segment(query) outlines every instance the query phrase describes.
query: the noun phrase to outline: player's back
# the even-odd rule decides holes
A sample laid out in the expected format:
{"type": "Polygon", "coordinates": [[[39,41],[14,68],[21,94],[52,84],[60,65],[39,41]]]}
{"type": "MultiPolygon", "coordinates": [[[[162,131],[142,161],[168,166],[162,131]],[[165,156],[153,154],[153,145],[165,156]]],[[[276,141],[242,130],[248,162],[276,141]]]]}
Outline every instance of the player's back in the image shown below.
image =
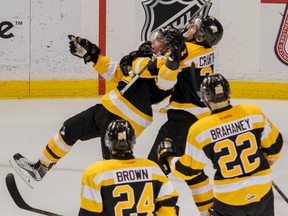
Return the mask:
{"type": "Polygon", "coordinates": [[[197,93],[200,89],[200,85],[207,74],[212,74],[214,67],[214,52],[213,48],[206,48],[200,45],[194,44],[195,43],[186,42],[187,49],[188,55],[180,61],[181,72],[179,72],[177,78],[177,82],[174,86],[174,89],[170,101],[170,105],[167,110],[183,110],[188,112],[197,117],[198,119],[206,116],[210,115],[210,110],[206,106],[200,99],[197,93]],[[191,65],[193,61],[195,65],[194,70],[191,70],[191,65]]]}
{"type": "Polygon", "coordinates": [[[113,159],[97,162],[90,166],[84,173],[82,181],[84,183],[81,201],[81,207],[93,212],[98,212],[107,215],[129,215],[134,214],[139,216],[144,215],[154,215],[156,205],[161,205],[161,201],[166,201],[165,205],[171,201],[171,206],[176,206],[175,197],[178,197],[177,193],[173,188],[172,184],[166,177],[158,166],[153,162],[146,159],[133,158],[127,160],[113,159]],[[165,199],[164,196],[168,196],[165,199]]]}
{"type": "MultiPolygon", "coordinates": [[[[192,154],[186,157],[196,158],[200,161],[205,163],[208,158],[212,161],[213,165],[216,170],[214,181],[215,186],[214,191],[216,198],[226,203],[234,205],[246,204],[262,198],[271,188],[272,180],[270,167],[267,158],[278,159],[282,145],[282,136],[278,131],[257,106],[249,104],[241,104],[233,107],[229,106],[213,113],[211,116],[202,119],[195,123],[190,129],[188,137],[192,154]],[[202,159],[197,149],[203,149],[202,159]],[[248,197],[252,190],[255,196],[248,197]],[[258,186],[261,181],[261,187],[258,186]],[[268,157],[264,156],[268,154],[268,157]]],[[[192,168],[197,169],[202,168],[193,165],[192,168]]]]}

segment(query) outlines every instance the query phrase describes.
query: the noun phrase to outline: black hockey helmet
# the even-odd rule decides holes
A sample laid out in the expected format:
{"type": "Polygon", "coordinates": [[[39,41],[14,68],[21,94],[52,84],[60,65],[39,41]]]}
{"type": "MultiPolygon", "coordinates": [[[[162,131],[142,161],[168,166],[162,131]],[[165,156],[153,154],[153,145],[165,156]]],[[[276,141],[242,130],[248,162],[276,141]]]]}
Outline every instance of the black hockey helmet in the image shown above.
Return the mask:
{"type": "Polygon", "coordinates": [[[192,21],[199,26],[199,28],[195,34],[195,38],[202,38],[204,39],[202,43],[205,45],[203,46],[207,46],[209,47],[217,45],[220,40],[222,39],[223,33],[224,32],[222,24],[214,17],[210,16],[202,17],[204,16],[198,16],[192,21]]]}
{"type": "Polygon", "coordinates": [[[115,120],[110,123],[106,131],[105,138],[105,144],[110,150],[117,151],[123,151],[132,150],[135,144],[136,140],[135,132],[133,128],[129,122],[121,119],[122,120],[115,120]]]}
{"type": "Polygon", "coordinates": [[[230,99],[230,92],[231,94],[230,86],[227,80],[220,74],[215,74],[205,77],[200,87],[200,92],[201,98],[206,105],[210,102],[216,103],[228,100],[230,99]]]}

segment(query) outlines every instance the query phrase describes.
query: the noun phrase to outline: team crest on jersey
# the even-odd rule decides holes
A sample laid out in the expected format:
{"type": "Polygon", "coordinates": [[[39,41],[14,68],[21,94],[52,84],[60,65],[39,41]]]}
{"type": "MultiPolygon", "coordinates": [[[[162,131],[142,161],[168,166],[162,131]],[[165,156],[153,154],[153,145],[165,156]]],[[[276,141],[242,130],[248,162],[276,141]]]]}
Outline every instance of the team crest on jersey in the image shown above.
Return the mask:
{"type": "Polygon", "coordinates": [[[277,40],[275,46],[275,50],[276,54],[280,61],[287,65],[288,65],[288,5],[287,3],[286,8],[283,17],[282,24],[280,28],[277,40]]]}
{"type": "MultiPolygon", "coordinates": [[[[191,18],[195,12],[205,4],[205,0],[149,0],[141,2],[145,12],[145,22],[141,34],[141,40],[144,41],[148,40],[150,34],[155,30],[163,26],[171,25],[177,28],[183,27],[187,22],[191,18]]],[[[213,4],[209,4],[205,9],[200,12],[200,15],[207,15],[212,5],[213,4]]]]}

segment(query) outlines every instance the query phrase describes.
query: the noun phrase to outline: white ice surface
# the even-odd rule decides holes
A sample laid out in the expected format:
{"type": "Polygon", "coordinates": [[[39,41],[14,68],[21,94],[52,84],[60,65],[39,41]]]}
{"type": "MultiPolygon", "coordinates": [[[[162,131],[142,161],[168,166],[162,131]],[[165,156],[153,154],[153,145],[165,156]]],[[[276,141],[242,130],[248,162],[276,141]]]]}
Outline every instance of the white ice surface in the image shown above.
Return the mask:
{"type": "MultiPolygon", "coordinates": [[[[11,216],[27,216],[38,215],[35,213],[31,213],[18,208],[14,203],[8,193],[5,183],[5,178],[8,172],[14,172],[10,166],[8,161],[14,153],[18,152],[33,160],[37,160],[41,152],[51,138],[55,135],[66,119],[96,104],[100,100],[96,99],[44,99],[36,100],[0,100],[0,129],[1,133],[0,146],[0,165],[1,169],[0,174],[0,215],[11,216]]],[[[73,148],[70,153],[60,160],[57,164],[34,189],[30,189],[17,175],[16,178],[20,191],[27,203],[34,207],[44,209],[67,216],[76,216],[79,208],[79,197],[81,177],[83,170],[94,161],[101,160],[100,140],[98,138],[87,141],[79,141],[73,148]]],[[[273,168],[274,181],[288,197],[288,157],[287,141],[288,139],[287,128],[288,101],[242,100],[232,100],[232,104],[243,103],[253,103],[259,105],[264,112],[282,133],[285,140],[285,143],[281,157],[273,168]]],[[[135,156],[140,157],[146,157],[160,127],[166,121],[166,115],[159,113],[159,109],[167,104],[166,100],[154,107],[154,121],[152,125],[146,129],[142,135],[138,138],[135,150],[135,156]]],[[[173,177],[170,177],[180,195],[178,203],[180,207],[180,215],[187,216],[193,215],[194,216],[199,215],[192,200],[191,192],[187,188],[186,184],[180,180],[173,177]]],[[[283,216],[288,215],[288,205],[275,190],[274,192],[276,216],[283,216]]],[[[213,170],[209,167],[206,172],[212,176],[213,170]]]]}

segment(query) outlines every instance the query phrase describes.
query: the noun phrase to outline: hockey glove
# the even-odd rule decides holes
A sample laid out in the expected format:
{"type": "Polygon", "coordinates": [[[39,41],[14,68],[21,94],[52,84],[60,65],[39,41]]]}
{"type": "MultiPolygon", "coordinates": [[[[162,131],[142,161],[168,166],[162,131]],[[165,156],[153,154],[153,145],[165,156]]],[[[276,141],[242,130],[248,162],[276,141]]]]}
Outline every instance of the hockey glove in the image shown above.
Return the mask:
{"type": "Polygon", "coordinates": [[[168,31],[166,36],[165,37],[165,43],[168,47],[173,48],[174,46],[178,46],[184,43],[185,41],[185,40],[180,31],[177,29],[173,27],[170,27],[168,31]]]}
{"type": "Polygon", "coordinates": [[[130,52],[130,54],[123,56],[121,60],[120,61],[120,68],[124,75],[127,76],[128,76],[130,71],[131,71],[132,66],[132,62],[138,57],[147,57],[151,58],[153,54],[152,51],[151,43],[150,41],[146,41],[140,45],[138,49],[138,50],[130,52]]]}
{"type": "Polygon", "coordinates": [[[137,51],[132,51],[131,53],[122,57],[120,61],[120,68],[123,74],[126,76],[130,75],[129,72],[131,71],[132,65],[133,60],[137,57],[137,51]]]}
{"type": "Polygon", "coordinates": [[[153,55],[152,49],[152,45],[151,41],[146,41],[144,42],[140,45],[138,49],[139,52],[138,56],[141,57],[150,57],[150,59],[153,55]]]}
{"type": "Polygon", "coordinates": [[[80,58],[83,58],[85,63],[86,64],[91,61],[92,62],[95,64],[97,63],[99,55],[101,51],[101,49],[96,45],[92,43],[88,40],[80,37],[76,37],[72,35],[68,35],[69,40],[70,38],[69,46],[71,54],[80,58]]]}
{"type": "Polygon", "coordinates": [[[173,140],[169,139],[166,138],[165,140],[161,141],[157,149],[158,163],[161,168],[166,176],[167,175],[171,172],[171,171],[167,158],[171,156],[176,156],[177,154],[174,146],[173,145],[173,140]]]}
{"type": "Polygon", "coordinates": [[[165,43],[169,48],[170,46],[170,54],[169,58],[166,63],[166,65],[169,69],[174,70],[178,69],[180,64],[181,57],[181,53],[185,48],[185,40],[183,36],[180,31],[174,28],[170,28],[168,33],[166,37],[165,38],[165,43]]]}

